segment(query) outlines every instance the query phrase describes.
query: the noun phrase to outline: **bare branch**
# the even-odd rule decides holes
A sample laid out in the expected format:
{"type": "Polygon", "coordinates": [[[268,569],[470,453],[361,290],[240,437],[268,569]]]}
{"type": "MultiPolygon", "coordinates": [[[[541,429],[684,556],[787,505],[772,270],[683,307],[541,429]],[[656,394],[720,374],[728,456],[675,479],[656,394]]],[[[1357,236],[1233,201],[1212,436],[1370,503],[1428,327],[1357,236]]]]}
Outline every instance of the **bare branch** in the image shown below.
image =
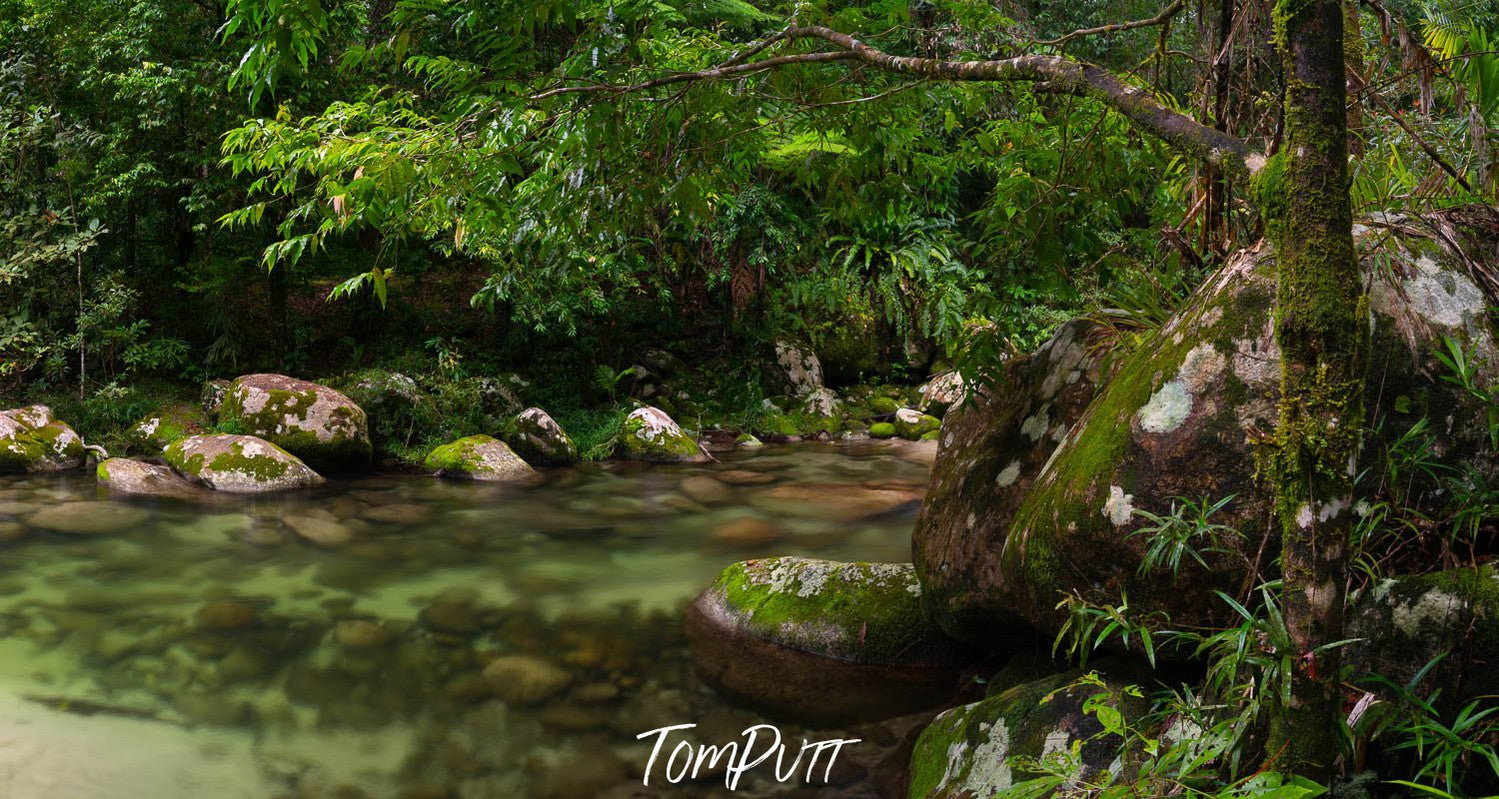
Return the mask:
{"type": "Polygon", "coordinates": [[[1037,41],[1036,44],[1049,46],[1062,45],[1074,39],[1089,36],[1155,26],[1164,24],[1183,9],[1185,5],[1185,0],[1176,0],[1151,18],[1107,25],[1091,28],[1076,30],[1056,39],[1037,41]]]}

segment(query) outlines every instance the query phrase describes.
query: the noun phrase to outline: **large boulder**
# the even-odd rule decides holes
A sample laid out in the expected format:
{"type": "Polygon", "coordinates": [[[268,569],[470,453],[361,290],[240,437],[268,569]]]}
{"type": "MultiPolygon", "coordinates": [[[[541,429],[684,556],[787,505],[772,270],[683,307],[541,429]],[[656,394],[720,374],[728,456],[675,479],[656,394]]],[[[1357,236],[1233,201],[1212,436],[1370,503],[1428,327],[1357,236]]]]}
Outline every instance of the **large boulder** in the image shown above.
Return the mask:
{"type": "Polygon", "coordinates": [[[323,478],[296,457],[280,447],[261,438],[243,435],[198,435],[182,439],[170,445],[163,454],[164,459],[181,476],[192,482],[215,490],[233,493],[260,493],[312,486],[323,482],[323,478]]]}
{"type": "Polygon", "coordinates": [[[251,374],[237,378],[230,388],[219,411],[220,421],[237,427],[240,433],[264,438],[318,468],[347,469],[368,465],[372,452],[365,412],[344,394],[321,385],[277,374],[251,374]]]}
{"type": "MultiPolygon", "coordinates": [[[[1242,593],[1255,566],[1270,568],[1279,545],[1268,488],[1255,479],[1257,453],[1276,426],[1280,355],[1272,324],[1275,259],[1268,245],[1239,252],[1169,322],[1131,350],[1109,354],[1093,343],[1090,322],[1070,322],[1035,354],[1006,362],[997,389],[978,391],[945,418],[932,483],[914,534],[914,559],[936,619],[952,634],[973,641],[1001,642],[1030,628],[1054,635],[1066,619],[1057,602],[1065,593],[1116,604],[1125,593],[1138,619],[1208,628],[1233,621],[1232,611],[1213,592],[1242,593]],[[1179,572],[1139,573],[1148,537],[1132,534],[1147,524],[1135,511],[1166,515],[1179,498],[1232,501],[1212,520],[1242,532],[1196,543],[1208,566],[1183,558],[1179,572]]],[[[1468,460],[1494,473],[1481,403],[1446,379],[1433,351],[1448,336],[1472,352],[1484,385],[1495,382],[1499,355],[1486,310],[1492,303],[1467,263],[1499,263],[1499,212],[1466,210],[1356,231],[1366,264],[1372,334],[1366,407],[1368,418],[1388,440],[1426,418],[1437,441],[1433,456],[1444,465],[1468,460]]],[[[1324,517],[1350,508],[1319,508],[1324,517]]]]}
{"type": "Polygon", "coordinates": [[[949,370],[933,376],[919,388],[921,400],[919,410],[935,416],[941,417],[952,407],[960,403],[968,390],[966,382],[961,374],[955,370],[949,370]]]}
{"type": "Polygon", "coordinates": [[[1041,775],[1026,768],[1047,757],[1067,754],[1075,742],[1080,742],[1080,778],[1087,779],[1105,771],[1121,769],[1120,752],[1124,741],[1119,735],[1107,734],[1096,713],[1088,713],[1084,705],[1100,693],[1110,694],[1099,702],[1127,719],[1142,716],[1149,708],[1144,700],[1126,693],[1127,682],[1115,679],[1084,680],[1079,669],[1019,685],[975,703],[952,708],[939,715],[919,736],[911,761],[910,799],[974,799],[998,795],[1020,782],[1041,775]]]}
{"type": "Polygon", "coordinates": [[[1408,683],[1433,660],[1442,657],[1415,688],[1423,696],[1439,688],[1446,703],[1460,705],[1476,697],[1499,694],[1499,604],[1499,570],[1487,565],[1377,581],[1351,596],[1345,638],[1357,640],[1344,649],[1344,659],[1356,680],[1378,674],[1402,686],[1408,683]]]}
{"type": "Polygon", "coordinates": [[[182,438],[204,432],[211,424],[207,414],[195,405],[173,405],[161,409],[142,418],[126,432],[126,441],[132,451],[151,456],[159,455],[168,445],[182,438]]]}
{"type": "Polygon", "coordinates": [[[424,463],[425,467],[436,475],[484,481],[525,484],[536,483],[541,476],[502,441],[486,435],[473,435],[437,447],[429,454],[424,463]]]}
{"type": "Polygon", "coordinates": [[[68,425],[54,418],[50,409],[42,404],[27,407],[0,411],[0,473],[43,472],[64,471],[81,467],[86,459],[83,441],[68,425]]]}
{"type": "Polygon", "coordinates": [[[617,453],[622,459],[663,463],[698,463],[710,461],[711,457],[695,439],[685,433],[669,415],[656,407],[643,407],[635,410],[624,420],[616,440],[617,453]]]}
{"type": "Polygon", "coordinates": [[[352,376],[340,386],[345,394],[367,413],[372,448],[378,453],[389,453],[425,433],[423,422],[436,415],[433,401],[411,376],[398,372],[378,370],[369,370],[352,376]]]}
{"type": "Polygon", "coordinates": [[[511,448],[530,465],[566,465],[578,461],[578,453],[575,444],[558,423],[541,408],[533,407],[520,413],[512,420],[506,439],[511,448]]]}
{"type": "Polygon", "coordinates": [[[833,726],[893,717],[935,707],[953,700],[962,685],[958,673],[971,659],[969,650],[940,633],[921,613],[920,588],[910,564],[842,563],[799,557],[779,557],[731,564],[686,610],[686,629],[693,656],[705,681],[722,692],[776,716],[811,724],[833,726]]]}
{"type": "Polygon", "coordinates": [[[96,472],[99,483],[111,493],[179,499],[198,499],[204,496],[203,489],[187,480],[168,467],[124,458],[110,458],[99,463],[96,472]]]}

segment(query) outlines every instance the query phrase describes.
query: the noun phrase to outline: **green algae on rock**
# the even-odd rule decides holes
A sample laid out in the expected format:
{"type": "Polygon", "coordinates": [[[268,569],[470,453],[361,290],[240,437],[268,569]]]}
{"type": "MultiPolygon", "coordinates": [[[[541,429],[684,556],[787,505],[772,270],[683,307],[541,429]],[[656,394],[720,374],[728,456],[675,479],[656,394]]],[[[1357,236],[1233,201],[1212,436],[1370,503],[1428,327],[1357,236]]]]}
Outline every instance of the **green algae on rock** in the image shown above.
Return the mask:
{"type": "Polygon", "coordinates": [[[616,454],[623,459],[667,463],[698,463],[710,461],[711,457],[696,440],[686,434],[669,415],[656,407],[643,407],[635,410],[624,419],[616,441],[616,454]]]}
{"type": "Polygon", "coordinates": [[[192,436],[172,443],[163,454],[166,461],[180,475],[188,480],[215,490],[233,493],[259,493],[311,486],[323,482],[323,478],[296,457],[273,443],[254,436],[220,434],[192,436]]]}
{"type": "Polygon", "coordinates": [[[909,408],[903,408],[896,411],[894,418],[894,431],[902,438],[909,440],[919,440],[928,434],[938,431],[941,425],[941,421],[935,417],[909,408]]]}
{"type": "Polygon", "coordinates": [[[368,465],[372,452],[365,411],[343,394],[322,385],[277,374],[250,374],[236,379],[227,393],[219,412],[221,422],[233,425],[241,432],[266,439],[309,463],[321,468],[352,469],[368,465]]]}
{"type": "Polygon", "coordinates": [[[437,447],[425,458],[425,468],[439,476],[508,483],[533,483],[540,475],[503,442],[488,435],[473,435],[437,447]]]}
{"type": "Polygon", "coordinates": [[[506,435],[506,441],[516,454],[531,465],[567,465],[578,461],[578,453],[575,444],[559,424],[540,407],[532,407],[523,411],[514,418],[506,435]]]}
{"type": "Polygon", "coordinates": [[[871,437],[878,439],[886,439],[896,437],[896,429],[893,423],[885,422],[877,422],[870,426],[868,432],[871,437]]]}
{"type": "Polygon", "coordinates": [[[0,411],[0,473],[55,472],[80,468],[86,459],[83,440],[66,424],[54,418],[51,409],[44,405],[33,405],[21,408],[0,411]]]}
{"type": "Polygon", "coordinates": [[[1145,700],[1125,694],[1125,683],[1107,678],[1086,682],[1080,669],[1022,684],[975,703],[952,708],[939,715],[920,735],[912,755],[909,799],[968,799],[998,795],[1022,780],[1042,775],[1026,773],[1023,763],[1070,750],[1075,742],[1080,742],[1081,778],[1124,768],[1119,756],[1122,740],[1116,735],[1106,735],[1096,716],[1084,711],[1085,701],[1107,691],[1115,698],[1104,701],[1127,718],[1140,716],[1149,708],[1145,700]]]}
{"type": "Polygon", "coordinates": [[[704,680],[726,694],[742,699],[774,715],[815,724],[838,724],[889,718],[941,705],[953,698],[959,689],[958,671],[971,659],[968,649],[945,636],[927,621],[921,606],[921,590],[910,564],[844,563],[800,557],[781,557],[733,563],[688,607],[686,627],[693,654],[704,680]]]}
{"type": "Polygon", "coordinates": [[[203,488],[189,482],[168,467],[124,458],[110,458],[99,463],[96,472],[99,484],[112,493],[139,495],[178,499],[198,499],[204,496],[203,488]]]}
{"type": "Polygon", "coordinates": [[[183,404],[165,407],[142,418],[126,432],[126,441],[132,451],[151,456],[159,455],[170,444],[186,436],[202,433],[212,425],[205,412],[196,406],[183,404]]]}

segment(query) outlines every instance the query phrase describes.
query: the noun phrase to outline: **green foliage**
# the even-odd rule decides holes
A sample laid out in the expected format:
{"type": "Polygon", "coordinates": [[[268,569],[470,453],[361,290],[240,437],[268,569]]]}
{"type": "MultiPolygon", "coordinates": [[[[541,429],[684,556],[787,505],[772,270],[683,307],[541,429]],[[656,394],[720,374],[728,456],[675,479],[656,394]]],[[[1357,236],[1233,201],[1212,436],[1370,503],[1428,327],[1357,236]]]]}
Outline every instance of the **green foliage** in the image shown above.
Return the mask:
{"type": "Polygon", "coordinates": [[[1218,544],[1225,537],[1242,538],[1242,534],[1230,526],[1210,521],[1212,517],[1226,507],[1235,497],[1231,495],[1213,502],[1205,499],[1194,501],[1184,497],[1173,497],[1167,514],[1159,515],[1137,508],[1133,513],[1147,523],[1130,532],[1129,537],[1144,537],[1147,541],[1147,547],[1138,570],[1141,576],[1146,576],[1163,566],[1168,567],[1173,577],[1178,575],[1182,557],[1185,555],[1205,569],[1209,566],[1201,555],[1233,551],[1218,544]]]}
{"type": "Polygon", "coordinates": [[[1414,756],[1414,773],[1410,780],[1395,780],[1391,782],[1419,791],[1424,795],[1451,796],[1454,791],[1461,793],[1473,766],[1486,767],[1493,778],[1499,778],[1499,755],[1493,744],[1495,732],[1499,730],[1499,723],[1489,718],[1499,707],[1492,702],[1493,697],[1481,697],[1459,708],[1449,717],[1438,710],[1441,688],[1423,697],[1418,692],[1419,685],[1444,658],[1445,653],[1426,663],[1406,684],[1398,684],[1381,675],[1371,676],[1372,687],[1392,699],[1374,705],[1360,717],[1359,733],[1375,744],[1388,738],[1385,751],[1391,754],[1404,752],[1414,756]]]}

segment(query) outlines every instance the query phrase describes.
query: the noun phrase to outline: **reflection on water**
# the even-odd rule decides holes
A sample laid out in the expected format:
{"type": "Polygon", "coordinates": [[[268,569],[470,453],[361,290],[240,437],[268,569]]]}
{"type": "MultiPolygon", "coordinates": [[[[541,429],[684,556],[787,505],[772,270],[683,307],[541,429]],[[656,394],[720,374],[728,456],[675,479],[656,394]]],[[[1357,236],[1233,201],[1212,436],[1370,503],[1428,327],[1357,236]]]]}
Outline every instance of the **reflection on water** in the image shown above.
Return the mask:
{"type": "MultiPolygon", "coordinates": [[[[911,518],[932,458],[929,445],[788,446],[722,456],[722,462],[701,467],[610,464],[549,471],[547,485],[528,491],[402,475],[332,482],[318,491],[273,497],[220,497],[202,506],[106,502],[89,476],[0,478],[0,795],[8,799],[254,799],[727,796],[720,773],[677,785],[640,785],[650,747],[634,736],[655,727],[692,722],[702,743],[726,742],[762,718],[724,704],[694,680],[680,630],[679,609],[731,561],[772,554],[803,554],[844,560],[908,560],[911,518]]],[[[890,726],[857,729],[866,755],[840,762],[827,786],[797,788],[747,778],[734,796],[874,796],[884,776],[874,757],[899,742],[890,726]]],[[[781,725],[794,744],[802,731],[781,725]]]]}

